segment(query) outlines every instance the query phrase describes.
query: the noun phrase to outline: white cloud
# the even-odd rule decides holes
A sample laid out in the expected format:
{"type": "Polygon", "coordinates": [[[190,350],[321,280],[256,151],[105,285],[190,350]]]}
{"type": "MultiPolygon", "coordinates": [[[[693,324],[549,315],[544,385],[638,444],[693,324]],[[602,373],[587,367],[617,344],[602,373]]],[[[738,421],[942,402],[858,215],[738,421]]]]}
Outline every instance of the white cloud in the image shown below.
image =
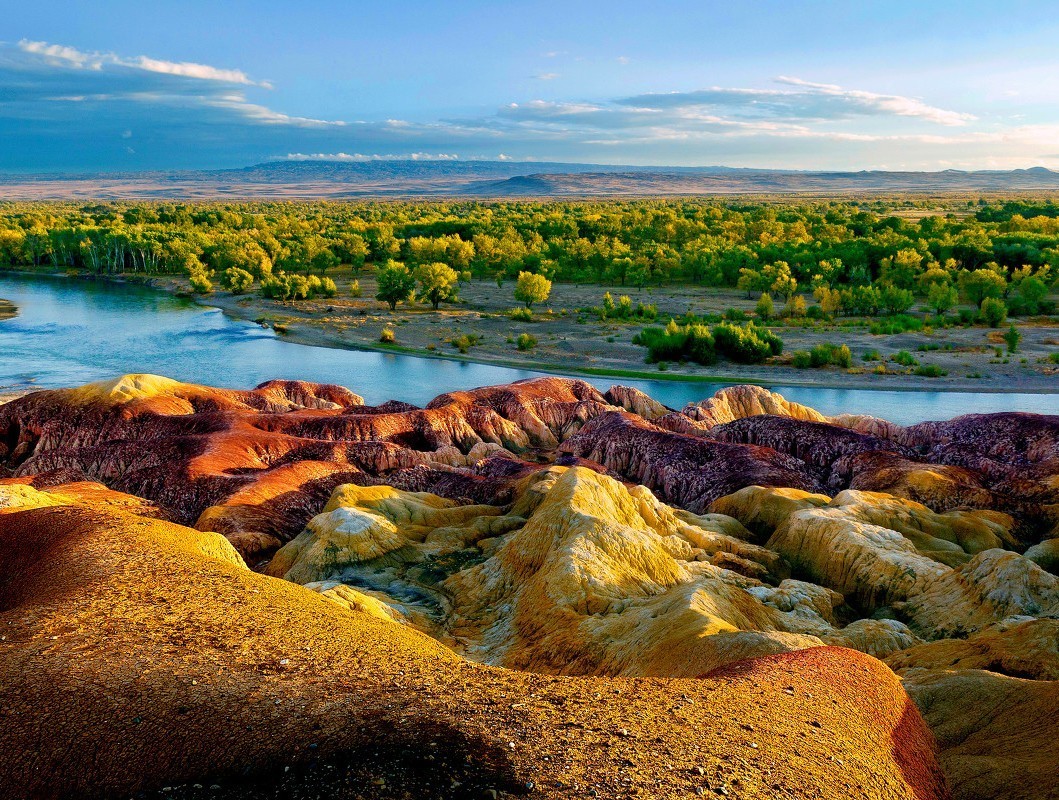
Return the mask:
{"type": "Polygon", "coordinates": [[[418,152],[403,154],[368,154],[340,152],[336,153],[316,153],[312,154],[296,153],[289,153],[282,158],[291,161],[326,161],[349,162],[364,162],[396,160],[435,161],[449,161],[460,160],[456,154],[418,152]]]}
{"type": "Polygon", "coordinates": [[[549,81],[556,79],[560,77],[560,73],[550,72],[541,73],[534,76],[537,80],[549,81]]]}
{"type": "Polygon", "coordinates": [[[107,66],[111,66],[210,81],[271,88],[269,82],[252,80],[241,70],[226,69],[190,62],[172,62],[143,56],[124,58],[112,53],[86,52],[67,46],[23,39],[17,45],[25,53],[40,56],[52,64],[87,69],[100,70],[107,66]]]}

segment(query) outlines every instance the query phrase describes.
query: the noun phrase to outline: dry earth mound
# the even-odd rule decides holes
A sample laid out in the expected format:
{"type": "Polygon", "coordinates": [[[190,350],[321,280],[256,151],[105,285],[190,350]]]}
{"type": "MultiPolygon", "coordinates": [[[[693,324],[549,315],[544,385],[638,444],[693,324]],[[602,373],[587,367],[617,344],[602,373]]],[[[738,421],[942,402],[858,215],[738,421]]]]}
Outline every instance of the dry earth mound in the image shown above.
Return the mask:
{"type": "Polygon", "coordinates": [[[10,500],[0,512],[0,682],[6,688],[0,711],[0,784],[10,796],[39,798],[124,796],[138,791],[152,796],[392,798],[405,797],[673,797],[715,793],[746,797],[926,799],[947,797],[928,731],[894,675],[878,661],[851,651],[824,647],[742,663],[736,672],[693,680],[564,678],[473,665],[409,627],[341,606],[292,583],[252,573],[224,537],[92,502],[85,491],[1,483],[0,495],[10,500]]]}

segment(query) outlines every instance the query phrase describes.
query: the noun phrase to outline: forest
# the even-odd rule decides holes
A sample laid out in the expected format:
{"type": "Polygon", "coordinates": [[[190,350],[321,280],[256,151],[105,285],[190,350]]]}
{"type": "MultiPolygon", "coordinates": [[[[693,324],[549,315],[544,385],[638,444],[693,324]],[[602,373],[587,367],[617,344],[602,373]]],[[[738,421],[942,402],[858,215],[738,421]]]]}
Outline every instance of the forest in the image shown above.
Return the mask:
{"type": "MultiPolygon", "coordinates": [[[[0,265],[99,274],[186,274],[194,291],[210,292],[216,283],[234,292],[260,291],[267,296],[297,299],[335,290],[328,274],[347,268],[352,274],[447,268],[462,280],[474,278],[502,281],[526,272],[558,282],[638,287],[677,284],[731,287],[797,305],[810,293],[825,314],[900,314],[919,298],[940,314],[962,301],[978,305],[1002,298],[1011,314],[1052,313],[1048,297],[1059,278],[1059,206],[1052,200],[989,199],[833,201],[703,200],[560,202],[478,202],[0,203],[0,265]]],[[[455,299],[455,290],[431,301],[455,299]]]]}

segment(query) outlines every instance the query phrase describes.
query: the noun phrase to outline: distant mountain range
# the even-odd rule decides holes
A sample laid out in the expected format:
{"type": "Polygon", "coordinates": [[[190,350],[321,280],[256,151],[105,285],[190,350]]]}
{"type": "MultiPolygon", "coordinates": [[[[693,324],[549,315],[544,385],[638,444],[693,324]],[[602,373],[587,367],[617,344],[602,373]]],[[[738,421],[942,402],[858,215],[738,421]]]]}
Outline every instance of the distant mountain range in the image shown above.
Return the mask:
{"type": "Polygon", "coordinates": [[[833,195],[852,194],[995,192],[1059,192],[1059,173],[1042,167],[1005,171],[892,172],[888,171],[831,172],[752,169],[721,167],[649,167],[543,162],[386,160],[372,161],[290,161],[268,162],[244,168],[201,171],[0,176],[0,199],[98,199],[317,198],[332,199],[422,197],[462,197],[483,199],[791,194],[833,195]]]}

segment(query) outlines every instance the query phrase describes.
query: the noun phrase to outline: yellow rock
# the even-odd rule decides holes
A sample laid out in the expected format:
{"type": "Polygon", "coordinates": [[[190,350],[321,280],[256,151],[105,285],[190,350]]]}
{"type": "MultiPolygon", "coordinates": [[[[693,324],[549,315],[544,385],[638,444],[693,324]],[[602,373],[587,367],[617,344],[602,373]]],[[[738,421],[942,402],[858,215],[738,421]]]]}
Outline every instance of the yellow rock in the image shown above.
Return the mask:
{"type": "Polygon", "coordinates": [[[790,417],[799,420],[818,422],[827,422],[828,418],[811,408],[785,399],[782,395],[754,385],[737,385],[720,390],[713,397],[696,404],[690,404],[683,409],[684,414],[710,427],[751,416],[766,414],[790,417]]]}
{"type": "Polygon", "coordinates": [[[1059,617],[1059,577],[1045,571],[1028,559],[1016,553],[995,549],[982,552],[962,567],[948,571],[910,598],[901,610],[914,628],[929,632],[934,636],[963,635],[1012,616],[1059,617]]]}
{"type": "Polygon", "coordinates": [[[949,669],[984,669],[1018,677],[1055,681],[1059,680],[1059,620],[1013,617],[998,623],[988,625],[966,639],[944,639],[920,645],[893,654],[885,660],[891,668],[900,673],[918,669],[944,670],[949,669]]]}
{"type": "Polygon", "coordinates": [[[918,670],[904,677],[904,685],[931,728],[938,743],[941,763],[957,800],[1055,800],[1059,795],[1056,767],[1058,756],[1054,721],[1059,718],[1059,682],[1026,680],[980,670],[938,671],[918,670]]]}
{"type": "Polygon", "coordinates": [[[589,469],[552,467],[525,478],[508,513],[490,506],[461,506],[431,495],[404,492],[387,487],[339,486],[326,507],[297,538],[280,551],[268,572],[310,585],[334,601],[419,628],[482,662],[535,671],[585,674],[698,676],[731,661],[832,642],[883,655],[919,642],[901,623],[875,622],[841,629],[832,611],[844,602],[835,591],[788,579],[775,588],[754,577],[783,578],[787,567],[776,553],[746,541],[751,535],[736,519],[718,514],[696,515],[669,508],[644,487],[629,487],[589,469]],[[342,578],[356,587],[341,587],[342,578]]]}
{"type": "Polygon", "coordinates": [[[0,488],[0,513],[10,510],[27,510],[33,508],[38,508],[71,504],[73,500],[62,495],[39,490],[25,484],[2,484],[0,488]]]}
{"type": "Polygon", "coordinates": [[[792,488],[777,488],[757,486],[750,486],[714,501],[710,508],[711,512],[727,515],[736,519],[762,539],[769,537],[777,527],[796,511],[826,506],[832,499],[825,495],[812,493],[792,488]]]}

